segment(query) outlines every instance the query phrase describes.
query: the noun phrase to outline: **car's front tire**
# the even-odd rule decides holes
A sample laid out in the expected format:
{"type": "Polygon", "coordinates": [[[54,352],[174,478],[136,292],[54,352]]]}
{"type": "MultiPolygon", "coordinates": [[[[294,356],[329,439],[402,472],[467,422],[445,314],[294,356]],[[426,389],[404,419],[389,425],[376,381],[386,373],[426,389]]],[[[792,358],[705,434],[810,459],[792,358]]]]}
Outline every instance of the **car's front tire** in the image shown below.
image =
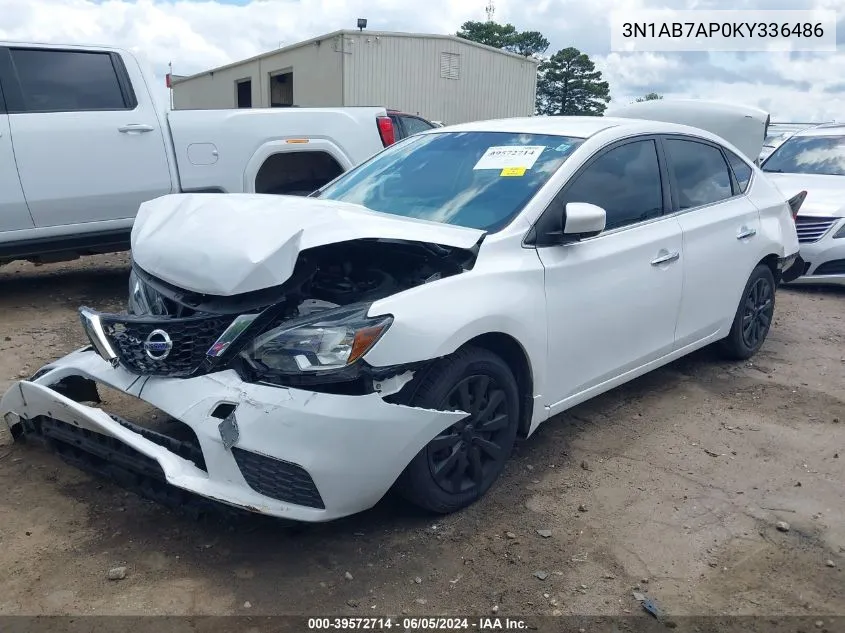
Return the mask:
{"type": "Polygon", "coordinates": [[[776,283],[771,269],[766,265],[760,264],[753,270],[745,287],[728,336],[720,342],[720,349],[723,355],[733,360],[745,360],[757,353],[765,341],[771,326],[774,312],[776,283]]]}
{"type": "Polygon", "coordinates": [[[434,409],[467,411],[471,414],[437,435],[410,462],[397,482],[398,491],[411,502],[427,510],[443,514],[454,512],[471,504],[487,492],[502,472],[516,441],[519,416],[519,392],[517,382],[507,364],[498,356],[483,348],[467,347],[435,363],[421,378],[418,384],[410,383],[411,393],[404,401],[408,405],[434,409]]]}

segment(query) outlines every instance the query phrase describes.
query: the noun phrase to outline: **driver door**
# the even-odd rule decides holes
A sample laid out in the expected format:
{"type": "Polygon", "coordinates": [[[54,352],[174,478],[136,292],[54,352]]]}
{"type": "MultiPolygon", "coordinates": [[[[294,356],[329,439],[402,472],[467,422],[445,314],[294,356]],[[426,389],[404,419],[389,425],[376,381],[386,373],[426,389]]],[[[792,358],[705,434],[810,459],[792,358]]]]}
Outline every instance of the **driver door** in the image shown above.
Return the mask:
{"type": "Polygon", "coordinates": [[[575,175],[557,197],[550,212],[569,202],[587,202],[604,208],[608,216],[604,233],[573,243],[537,248],[544,267],[548,322],[548,401],[552,415],[628,380],[639,369],[672,352],[682,292],[683,275],[682,230],[676,218],[662,215],[670,206],[668,190],[654,138],[639,138],[615,144],[601,151],[575,175]]]}

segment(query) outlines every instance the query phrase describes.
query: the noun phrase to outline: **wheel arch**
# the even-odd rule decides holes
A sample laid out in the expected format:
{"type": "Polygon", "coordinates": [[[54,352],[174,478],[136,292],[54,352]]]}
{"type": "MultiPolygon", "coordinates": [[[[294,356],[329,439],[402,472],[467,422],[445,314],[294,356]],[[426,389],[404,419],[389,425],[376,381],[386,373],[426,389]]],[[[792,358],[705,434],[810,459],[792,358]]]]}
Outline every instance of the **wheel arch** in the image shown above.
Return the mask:
{"type": "Polygon", "coordinates": [[[447,355],[430,359],[426,362],[413,381],[408,385],[409,389],[404,389],[394,396],[388,396],[387,401],[403,403],[412,398],[415,390],[413,383],[420,383],[442,358],[448,358],[469,348],[480,348],[495,354],[504,361],[514,375],[519,395],[519,416],[518,435],[524,438],[529,434],[534,416],[534,371],[528,354],[522,344],[511,335],[501,332],[489,332],[471,337],[447,355]]]}
{"type": "Polygon", "coordinates": [[[760,265],[765,265],[770,268],[775,280],[776,284],[779,282],[782,272],[779,268],[780,257],[776,253],[772,253],[765,256],[757,262],[754,267],[755,268],[760,265]]]}
{"type": "Polygon", "coordinates": [[[523,346],[513,336],[500,332],[489,332],[472,338],[462,345],[459,349],[465,348],[470,346],[483,348],[497,355],[506,363],[513,373],[516,380],[520,398],[519,428],[518,432],[521,437],[527,436],[530,428],[533,416],[533,397],[534,373],[527,353],[523,346]]]}

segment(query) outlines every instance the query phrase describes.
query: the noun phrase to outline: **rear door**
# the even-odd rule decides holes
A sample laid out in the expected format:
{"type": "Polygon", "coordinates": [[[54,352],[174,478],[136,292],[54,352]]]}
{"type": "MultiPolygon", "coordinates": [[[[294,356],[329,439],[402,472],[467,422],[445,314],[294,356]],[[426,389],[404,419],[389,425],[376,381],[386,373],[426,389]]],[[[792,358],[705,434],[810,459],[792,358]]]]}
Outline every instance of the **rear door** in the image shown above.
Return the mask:
{"type": "Polygon", "coordinates": [[[698,138],[672,135],[663,137],[662,142],[667,161],[674,211],[682,228],[684,245],[684,291],[678,320],[676,343],[678,348],[694,343],[714,334],[732,321],[743,289],[758,259],[757,236],[760,229],[759,212],[745,194],[752,172],[744,160],[731,152],[730,162],[736,162],[736,174],[729,164],[727,151],[716,144],[698,138]]]}
{"type": "Polygon", "coordinates": [[[9,118],[6,112],[2,88],[4,69],[0,59],[0,232],[13,231],[22,229],[33,228],[34,224],[29,212],[19,179],[9,123],[9,118]]]}
{"type": "Polygon", "coordinates": [[[15,81],[9,86],[4,86],[20,181],[36,227],[43,227],[133,218],[142,202],[171,191],[171,178],[162,130],[150,98],[137,97],[121,56],[113,52],[77,49],[10,47],[0,51],[12,69],[15,81]]]}

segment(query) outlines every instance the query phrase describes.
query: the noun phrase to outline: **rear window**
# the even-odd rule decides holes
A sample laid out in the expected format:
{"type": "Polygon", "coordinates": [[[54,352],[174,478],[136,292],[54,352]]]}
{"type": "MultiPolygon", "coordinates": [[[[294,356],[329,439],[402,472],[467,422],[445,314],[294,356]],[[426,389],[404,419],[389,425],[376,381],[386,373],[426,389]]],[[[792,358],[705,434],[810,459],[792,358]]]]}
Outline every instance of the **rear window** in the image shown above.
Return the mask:
{"type": "Polygon", "coordinates": [[[570,137],[499,132],[442,132],[412,137],[385,150],[370,161],[340,177],[315,195],[322,198],[360,204],[374,211],[492,231],[498,230],[508,224],[558,169],[584,139],[570,137]]]}
{"type": "Polygon", "coordinates": [[[763,163],[762,168],[764,172],[814,174],[821,175],[845,175],[845,136],[831,135],[820,135],[818,136],[793,136],[780,145],[763,163]]]}
{"type": "Polygon", "coordinates": [[[111,57],[107,52],[69,51],[45,49],[21,49],[11,48],[10,52],[20,84],[23,100],[23,112],[65,112],[99,110],[119,110],[130,109],[133,105],[126,102],[111,57]]]}

